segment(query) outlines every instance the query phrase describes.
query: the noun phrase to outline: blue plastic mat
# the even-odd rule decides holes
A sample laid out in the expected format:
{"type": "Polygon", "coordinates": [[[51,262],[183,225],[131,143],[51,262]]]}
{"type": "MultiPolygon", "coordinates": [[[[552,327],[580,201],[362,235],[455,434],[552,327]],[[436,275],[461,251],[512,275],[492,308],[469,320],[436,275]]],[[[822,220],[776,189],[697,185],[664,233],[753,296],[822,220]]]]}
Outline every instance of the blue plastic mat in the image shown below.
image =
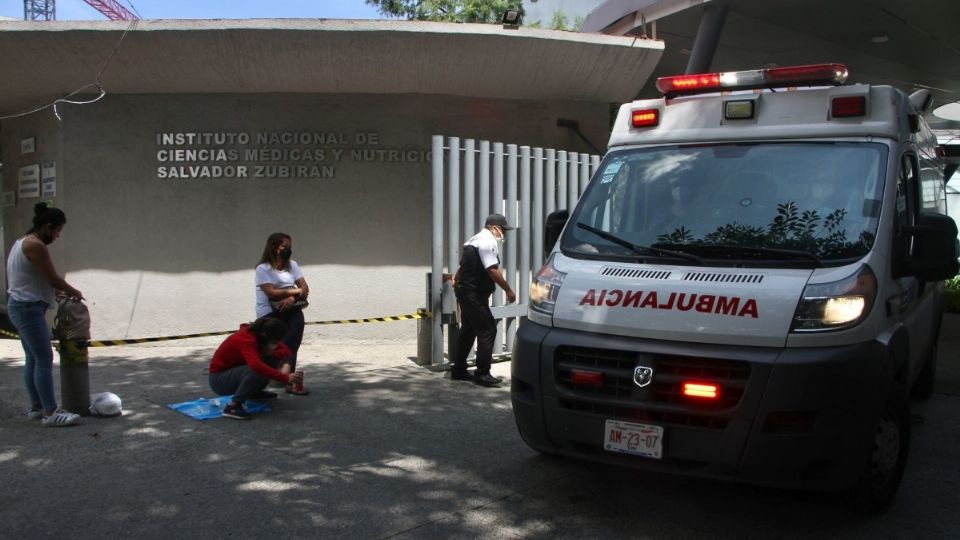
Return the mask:
{"type": "MultiPolygon", "coordinates": [[[[229,404],[232,396],[227,396],[211,399],[201,398],[196,400],[175,404],[167,405],[173,410],[181,413],[197,420],[208,420],[222,417],[222,412],[224,407],[229,404]]],[[[249,413],[253,414],[261,412],[267,412],[271,410],[269,406],[265,403],[249,400],[244,403],[244,409],[249,413]]]]}

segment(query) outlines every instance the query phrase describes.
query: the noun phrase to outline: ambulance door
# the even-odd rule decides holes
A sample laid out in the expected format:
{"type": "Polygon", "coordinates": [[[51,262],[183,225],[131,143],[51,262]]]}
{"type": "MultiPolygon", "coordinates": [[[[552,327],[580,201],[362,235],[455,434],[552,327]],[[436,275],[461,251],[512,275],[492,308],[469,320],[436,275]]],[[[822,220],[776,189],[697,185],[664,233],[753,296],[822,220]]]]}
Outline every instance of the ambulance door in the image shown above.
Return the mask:
{"type": "Polygon", "coordinates": [[[914,153],[908,152],[901,156],[897,185],[896,211],[896,245],[893,253],[894,259],[895,274],[901,276],[896,279],[898,290],[896,305],[899,309],[903,323],[908,330],[910,354],[909,360],[911,377],[920,369],[923,360],[932,345],[936,330],[935,321],[937,304],[935,294],[936,288],[911,276],[903,276],[905,264],[909,260],[913,251],[912,237],[904,232],[903,228],[913,226],[920,207],[919,202],[920,189],[918,160],[914,153]]]}

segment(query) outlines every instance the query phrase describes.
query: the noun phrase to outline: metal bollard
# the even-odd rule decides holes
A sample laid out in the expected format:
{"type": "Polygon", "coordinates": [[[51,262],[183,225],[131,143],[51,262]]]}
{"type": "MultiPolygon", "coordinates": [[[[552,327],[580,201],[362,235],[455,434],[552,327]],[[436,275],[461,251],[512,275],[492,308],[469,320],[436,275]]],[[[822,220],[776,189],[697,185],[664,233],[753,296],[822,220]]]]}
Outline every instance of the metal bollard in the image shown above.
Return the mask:
{"type": "Polygon", "coordinates": [[[421,366],[426,365],[430,365],[432,361],[432,344],[433,324],[432,319],[424,316],[429,311],[422,308],[416,311],[422,317],[417,320],[417,350],[416,363],[421,366]]]}
{"type": "Polygon", "coordinates": [[[88,340],[59,340],[58,349],[60,356],[60,369],[62,408],[85,417],[89,415],[90,399],[89,383],[88,340]]]}

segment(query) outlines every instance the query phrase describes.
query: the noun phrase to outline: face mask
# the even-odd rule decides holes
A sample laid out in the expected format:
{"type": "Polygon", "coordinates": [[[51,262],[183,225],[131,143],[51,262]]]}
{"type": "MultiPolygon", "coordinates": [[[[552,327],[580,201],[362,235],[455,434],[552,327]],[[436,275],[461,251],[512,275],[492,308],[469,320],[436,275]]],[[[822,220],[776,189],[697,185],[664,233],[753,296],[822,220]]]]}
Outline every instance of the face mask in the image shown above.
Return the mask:
{"type": "Polygon", "coordinates": [[[292,255],[292,249],[288,247],[281,249],[281,250],[278,255],[282,258],[281,259],[286,261],[290,259],[292,255]]]}
{"type": "Polygon", "coordinates": [[[504,237],[503,231],[498,228],[495,231],[494,236],[497,242],[498,249],[499,253],[503,251],[504,237]]]}

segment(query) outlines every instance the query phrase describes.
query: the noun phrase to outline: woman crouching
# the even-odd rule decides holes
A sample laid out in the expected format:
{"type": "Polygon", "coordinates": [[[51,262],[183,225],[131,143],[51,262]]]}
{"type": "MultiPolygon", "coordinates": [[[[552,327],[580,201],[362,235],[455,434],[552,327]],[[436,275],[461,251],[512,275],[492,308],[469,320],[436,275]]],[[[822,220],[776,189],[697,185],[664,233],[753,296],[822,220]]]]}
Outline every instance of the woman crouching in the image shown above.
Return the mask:
{"type": "Polygon", "coordinates": [[[276,398],[278,394],[264,390],[271,379],[289,385],[302,383],[302,374],[291,372],[291,350],[281,342],[287,330],[286,323],[277,319],[263,317],[249,324],[243,324],[237,332],[229,336],[217,349],[209,365],[209,384],[212,390],[221,396],[233,395],[232,400],[223,410],[223,416],[243,420],[249,419],[250,415],[243,407],[246,400],[267,400],[276,398]]]}

